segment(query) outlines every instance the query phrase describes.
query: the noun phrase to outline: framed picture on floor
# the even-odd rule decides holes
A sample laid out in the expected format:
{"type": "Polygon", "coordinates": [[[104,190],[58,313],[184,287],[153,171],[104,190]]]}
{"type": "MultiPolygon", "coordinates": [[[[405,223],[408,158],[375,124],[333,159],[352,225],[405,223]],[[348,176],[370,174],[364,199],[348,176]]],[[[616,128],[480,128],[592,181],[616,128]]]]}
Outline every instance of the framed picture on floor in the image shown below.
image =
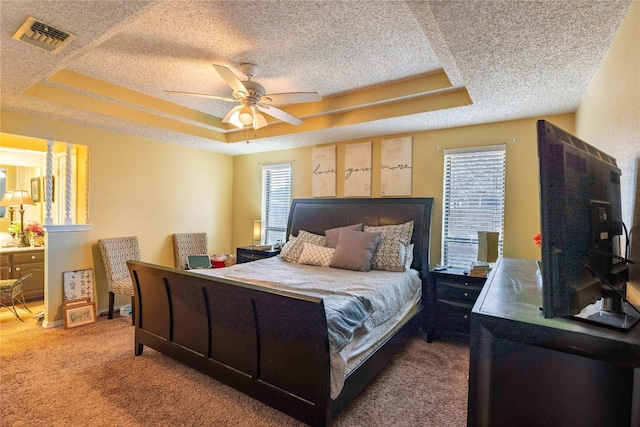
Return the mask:
{"type": "Polygon", "coordinates": [[[80,298],[82,299],[65,301],[63,307],[63,312],[64,328],[67,329],[96,322],[96,316],[95,303],[90,302],[88,298],[80,298]]]}

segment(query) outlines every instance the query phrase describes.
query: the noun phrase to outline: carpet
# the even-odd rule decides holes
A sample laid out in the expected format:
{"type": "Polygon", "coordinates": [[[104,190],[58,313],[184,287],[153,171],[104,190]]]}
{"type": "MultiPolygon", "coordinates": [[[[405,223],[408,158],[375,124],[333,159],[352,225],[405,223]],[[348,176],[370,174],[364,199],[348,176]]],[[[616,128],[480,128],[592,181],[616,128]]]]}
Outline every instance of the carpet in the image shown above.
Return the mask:
{"type": "MultiPolygon", "coordinates": [[[[17,319],[3,319],[0,328],[0,417],[3,425],[20,426],[44,425],[141,426],[302,426],[300,422],[228,387],[149,348],[139,357],[133,356],[134,329],[127,318],[107,319],[101,316],[96,323],[66,330],[62,328],[43,329],[29,316],[24,325],[14,325],[17,319]]],[[[409,341],[404,349],[356,399],[333,421],[332,426],[466,426],[469,351],[468,339],[452,336],[426,343],[423,336],[417,336],[409,341]]]]}

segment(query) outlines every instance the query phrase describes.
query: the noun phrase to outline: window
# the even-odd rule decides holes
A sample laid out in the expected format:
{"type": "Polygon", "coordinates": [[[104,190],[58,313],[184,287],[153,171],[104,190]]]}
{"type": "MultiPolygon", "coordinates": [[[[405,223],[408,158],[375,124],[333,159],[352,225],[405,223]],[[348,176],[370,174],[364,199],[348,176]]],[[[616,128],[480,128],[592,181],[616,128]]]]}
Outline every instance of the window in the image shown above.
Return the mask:
{"type": "Polygon", "coordinates": [[[263,166],[262,173],[263,177],[262,206],[262,217],[264,234],[262,243],[267,244],[274,244],[279,240],[283,242],[286,240],[286,230],[291,200],[291,168],[290,164],[275,165],[263,166]]]}
{"type": "Polygon", "coordinates": [[[469,268],[472,261],[477,260],[478,240],[477,231],[490,231],[499,232],[499,256],[502,252],[504,219],[505,171],[505,146],[491,146],[468,149],[445,150],[444,155],[443,222],[442,265],[469,268]]]}

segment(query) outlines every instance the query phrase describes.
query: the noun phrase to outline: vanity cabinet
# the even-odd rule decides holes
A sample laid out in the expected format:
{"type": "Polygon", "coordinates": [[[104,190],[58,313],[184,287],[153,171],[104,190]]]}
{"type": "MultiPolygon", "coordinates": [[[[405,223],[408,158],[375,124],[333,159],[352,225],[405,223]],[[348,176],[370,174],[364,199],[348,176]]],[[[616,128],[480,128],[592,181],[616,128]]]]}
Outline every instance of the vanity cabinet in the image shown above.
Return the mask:
{"type": "Polygon", "coordinates": [[[25,300],[36,300],[44,298],[44,248],[39,249],[25,248],[14,248],[16,249],[4,250],[0,255],[0,273],[1,279],[16,279],[31,273],[31,276],[24,282],[23,289],[25,300]]]}

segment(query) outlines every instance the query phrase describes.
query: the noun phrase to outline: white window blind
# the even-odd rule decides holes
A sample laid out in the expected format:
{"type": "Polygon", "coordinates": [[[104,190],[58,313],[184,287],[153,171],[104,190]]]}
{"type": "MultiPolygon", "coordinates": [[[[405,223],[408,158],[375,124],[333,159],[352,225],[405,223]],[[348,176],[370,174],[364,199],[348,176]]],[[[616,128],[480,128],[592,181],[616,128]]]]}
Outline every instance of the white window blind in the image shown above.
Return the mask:
{"type": "Polygon", "coordinates": [[[291,201],[291,168],[290,164],[273,165],[263,166],[262,171],[263,178],[262,205],[262,217],[264,233],[262,243],[267,244],[274,244],[280,239],[283,243],[286,239],[286,231],[287,223],[291,201]]]}
{"type": "Polygon", "coordinates": [[[472,261],[477,260],[478,242],[477,231],[490,231],[499,232],[499,255],[502,255],[504,220],[505,169],[505,146],[491,146],[472,151],[466,150],[446,150],[444,158],[443,219],[442,265],[469,268],[472,261]]]}

